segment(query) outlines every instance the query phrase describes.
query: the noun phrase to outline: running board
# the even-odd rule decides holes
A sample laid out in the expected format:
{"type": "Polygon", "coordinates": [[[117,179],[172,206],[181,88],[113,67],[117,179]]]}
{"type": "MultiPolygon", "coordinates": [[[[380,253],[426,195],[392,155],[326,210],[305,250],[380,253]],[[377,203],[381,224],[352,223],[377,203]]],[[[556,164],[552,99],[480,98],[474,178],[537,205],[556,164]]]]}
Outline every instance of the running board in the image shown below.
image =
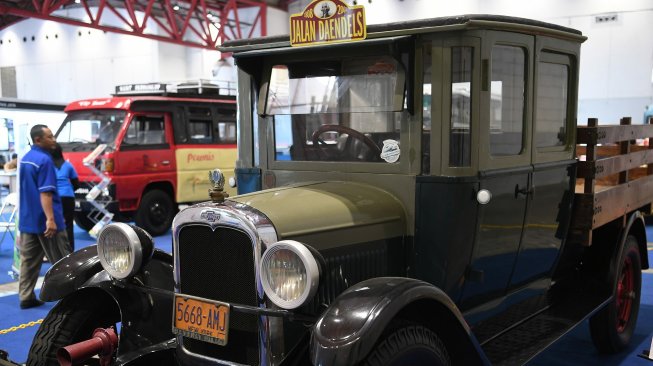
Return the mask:
{"type": "Polygon", "coordinates": [[[493,365],[523,365],[585,320],[608,303],[612,299],[580,292],[577,296],[573,296],[561,303],[553,305],[534,316],[518,324],[507,331],[482,343],[481,346],[487,357],[493,365]]]}

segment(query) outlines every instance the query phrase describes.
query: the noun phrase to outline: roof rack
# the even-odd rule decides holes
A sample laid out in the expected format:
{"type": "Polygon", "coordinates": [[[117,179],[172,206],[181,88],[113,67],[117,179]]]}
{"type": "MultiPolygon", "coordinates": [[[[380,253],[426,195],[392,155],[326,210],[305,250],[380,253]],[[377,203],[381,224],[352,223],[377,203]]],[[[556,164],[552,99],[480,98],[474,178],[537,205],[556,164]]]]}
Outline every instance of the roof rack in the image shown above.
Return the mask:
{"type": "Polygon", "coordinates": [[[116,86],[114,96],[179,96],[190,97],[194,96],[199,97],[232,96],[236,96],[236,82],[232,81],[212,81],[201,79],[197,80],[178,82],[158,82],[139,84],[128,84],[116,86]]]}

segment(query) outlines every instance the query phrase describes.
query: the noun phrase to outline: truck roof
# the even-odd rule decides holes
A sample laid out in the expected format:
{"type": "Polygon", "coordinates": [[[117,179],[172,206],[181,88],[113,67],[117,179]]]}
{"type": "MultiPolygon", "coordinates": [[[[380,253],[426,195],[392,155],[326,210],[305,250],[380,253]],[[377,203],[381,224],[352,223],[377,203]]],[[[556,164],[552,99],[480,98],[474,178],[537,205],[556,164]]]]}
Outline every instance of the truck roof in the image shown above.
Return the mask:
{"type": "MultiPolygon", "coordinates": [[[[529,19],[509,16],[481,14],[463,15],[442,17],[381,24],[367,25],[367,39],[374,38],[445,31],[452,31],[466,29],[493,29],[518,31],[523,33],[542,34],[583,43],[586,38],[580,31],[555,24],[529,19]]],[[[223,52],[237,52],[258,49],[290,47],[289,35],[277,35],[273,36],[245,39],[231,40],[224,43],[219,49],[223,52]]]]}
{"type": "Polygon", "coordinates": [[[217,99],[197,98],[166,97],[154,96],[135,96],[133,97],[111,97],[86,99],[74,101],[68,104],[64,111],[66,112],[80,110],[114,109],[128,110],[133,103],[146,102],[191,102],[200,103],[223,104],[228,103],[235,104],[235,98],[226,96],[217,99]]]}

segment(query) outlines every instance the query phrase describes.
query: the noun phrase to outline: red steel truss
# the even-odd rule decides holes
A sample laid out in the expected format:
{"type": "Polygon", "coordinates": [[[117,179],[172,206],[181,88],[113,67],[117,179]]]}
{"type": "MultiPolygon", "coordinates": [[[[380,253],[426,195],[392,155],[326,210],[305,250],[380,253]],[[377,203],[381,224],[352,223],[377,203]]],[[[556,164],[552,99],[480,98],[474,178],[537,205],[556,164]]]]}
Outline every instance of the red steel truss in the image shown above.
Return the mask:
{"type": "Polygon", "coordinates": [[[215,50],[217,46],[226,40],[247,38],[266,35],[266,5],[265,1],[245,0],[60,0],[15,0],[13,1],[0,1],[0,19],[5,24],[0,24],[0,29],[23,18],[35,18],[97,29],[105,31],[138,36],[193,47],[215,50]]]}

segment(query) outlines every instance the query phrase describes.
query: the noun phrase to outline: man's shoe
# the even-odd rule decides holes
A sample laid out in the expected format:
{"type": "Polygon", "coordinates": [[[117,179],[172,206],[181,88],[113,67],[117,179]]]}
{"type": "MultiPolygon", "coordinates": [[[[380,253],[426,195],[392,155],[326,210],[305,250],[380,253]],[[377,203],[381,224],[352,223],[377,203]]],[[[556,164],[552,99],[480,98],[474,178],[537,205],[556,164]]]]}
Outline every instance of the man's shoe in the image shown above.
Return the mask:
{"type": "Polygon", "coordinates": [[[28,300],[22,301],[20,303],[20,308],[22,309],[26,309],[40,306],[44,304],[44,302],[37,299],[32,299],[28,300]]]}

